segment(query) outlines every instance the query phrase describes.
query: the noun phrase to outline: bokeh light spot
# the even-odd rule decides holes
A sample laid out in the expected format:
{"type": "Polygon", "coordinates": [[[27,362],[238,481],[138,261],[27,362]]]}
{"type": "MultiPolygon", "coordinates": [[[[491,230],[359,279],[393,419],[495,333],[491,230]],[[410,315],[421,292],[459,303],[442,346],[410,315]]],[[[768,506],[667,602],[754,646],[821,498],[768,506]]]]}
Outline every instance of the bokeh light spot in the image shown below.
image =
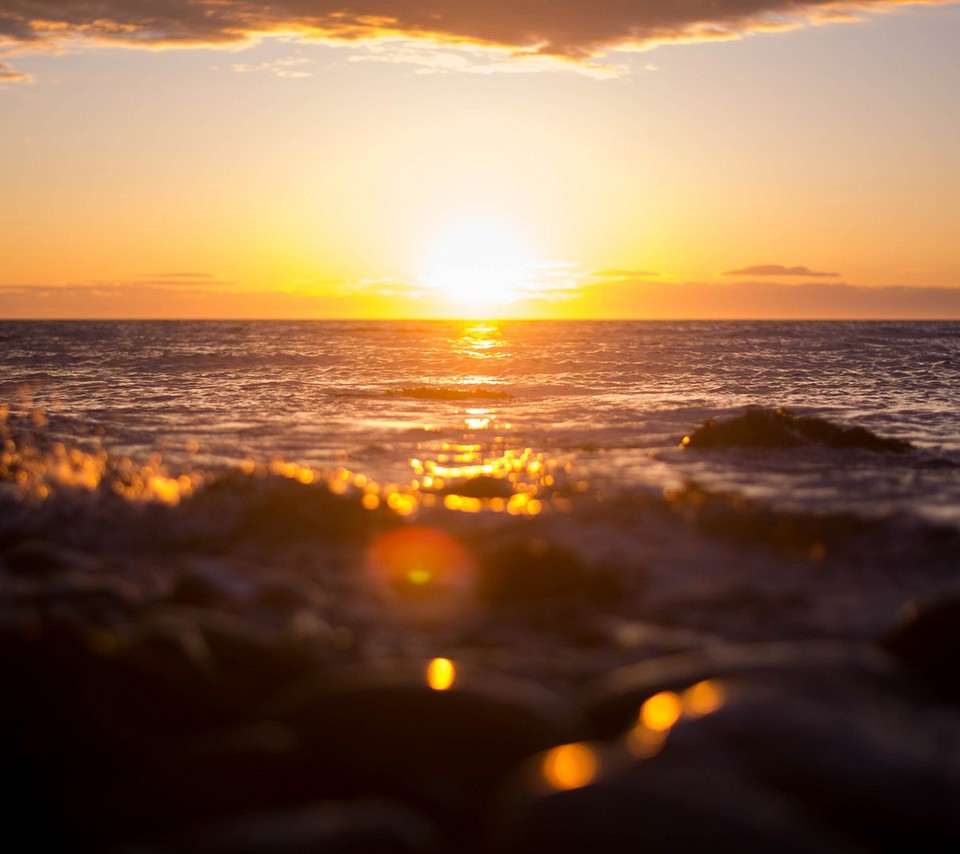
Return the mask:
{"type": "Polygon", "coordinates": [[[651,730],[658,732],[669,730],[677,721],[681,715],[682,707],[680,697],[672,691],[664,691],[653,696],[643,703],[640,712],[639,723],[651,730]]]}
{"type": "Polygon", "coordinates": [[[445,691],[452,687],[456,679],[456,668],[454,664],[450,659],[444,658],[434,658],[429,663],[426,670],[426,680],[429,687],[436,691],[445,691]]]}
{"type": "Polygon", "coordinates": [[[556,790],[568,790],[586,786],[595,779],[598,769],[598,762],[595,750],[588,745],[581,743],[572,743],[559,746],[551,750],[544,756],[541,768],[543,777],[547,784],[556,790]]]}
{"type": "Polygon", "coordinates": [[[685,717],[696,718],[711,714],[718,710],[725,702],[724,692],[721,684],[715,680],[704,680],[688,688],[681,696],[682,710],[685,717]]]}
{"type": "Polygon", "coordinates": [[[667,731],[654,731],[641,724],[637,724],[628,734],[626,740],[626,748],[634,756],[645,759],[650,758],[661,751],[666,741],[667,731]]]}

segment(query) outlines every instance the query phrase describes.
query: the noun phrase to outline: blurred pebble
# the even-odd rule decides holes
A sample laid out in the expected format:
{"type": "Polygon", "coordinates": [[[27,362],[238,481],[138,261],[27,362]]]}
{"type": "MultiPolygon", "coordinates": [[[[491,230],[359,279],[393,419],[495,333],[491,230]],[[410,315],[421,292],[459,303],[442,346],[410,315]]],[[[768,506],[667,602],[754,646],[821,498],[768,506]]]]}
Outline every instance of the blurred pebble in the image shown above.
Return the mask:
{"type": "Polygon", "coordinates": [[[290,576],[279,576],[265,579],[257,586],[253,599],[256,604],[269,611],[289,616],[310,602],[311,598],[309,592],[303,583],[290,576]]]}
{"type": "Polygon", "coordinates": [[[385,800],[360,800],[356,801],[327,801],[274,812],[262,812],[225,818],[198,826],[159,843],[124,846],[116,854],[264,854],[432,854],[440,849],[439,836],[435,828],[420,814],[406,806],[385,800]]]}
{"type": "Polygon", "coordinates": [[[797,808],[725,768],[704,763],[698,766],[672,764],[660,756],[643,764],[620,755],[603,756],[599,747],[585,744],[564,746],[597,752],[598,775],[583,784],[563,784],[559,779],[552,788],[542,778],[544,764],[553,761],[549,753],[535,759],[525,768],[526,790],[514,789],[504,822],[495,826],[485,850],[493,854],[583,854],[588,851],[609,854],[635,854],[648,851],[660,854],[693,854],[704,851],[735,852],[739,854],[810,854],[853,854],[856,850],[824,831],[797,808]]]}
{"type": "Polygon", "coordinates": [[[2,556],[7,569],[11,574],[29,576],[46,576],[79,568],[85,563],[81,557],[44,541],[31,539],[18,542],[5,550],[2,556]]]}
{"type": "Polygon", "coordinates": [[[639,851],[686,852],[703,850],[772,851],[954,851],[960,843],[960,722],[948,707],[936,707],[865,660],[844,665],[826,658],[821,669],[815,665],[750,668],[691,686],[676,682],[634,706],[634,726],[613,746],[594,751],[589,774],[578,774],[571,758],[560,775],[548,754],[533,762],[508,799],[506,828],[490,845],[497,852],[639,851]],[[708,686],[710,703],[701,703],[690,693],[708,686]]]}
{"type": "Polygon", "coordinates": [[[911,609],[886,635],[881,642],[885,649],[894,655],[913,673],[917,674],[937,694],[953,702],[960,702],[960,681],[957,677],[957,662],[960,655],[960,598],[947,598],[926,606],[911,609]]]}
{"type": "Polygon", "coordinates": [[[436,817],[459,817],[468,822],[491,789],[514,764],[530,755],[569,738],[576,727],[572,712],[563,701],[535,683],[484,673],[446,659],[389,662],[316,675],[282,694],[267,711],[276,719],[292,726],[316,759],[316,771],[333,793],[379,794],[409,798],[436,817]]]}
{"type": "Polygon", "coordinates": [[[220,816],[274,808],[311,799],[315,793],[302,782],[311,776],[300,772],[304,759],[297,736],[290,728],[276,722],[262,721],[202,730],[171,741],[149,745],[149,757],[122,786],[108,793],[104,806],[112,815],[111,826],[125,826],[132,833],[161,832],[220,816]]]}
{"type": "Polygon", "coordinates": [[[621,590],[617,574],[611,571],[588,569],[574,552],[547,540],[531,539],[508,544],[484,554],[480,562],[476,591],[477,598],[488,604],[517,604],[536,605],[550,600],[583,598],[595,600],[613,600],[621,590]]]}
{"type": "Polygon", "coordinates": [[[593,737],[613,738],[623,733],[635,722],[637,711],[646,699],[662,691],[675,691],[712,678],[739,675],[772,676],[789,673],[796,679],[814,680],[819,683],[841,684],[849,682],[853,673],[857,679],[904,686],[905,691],[911,687],[893,660],[871,646],[830,641],[780,642],[710,646],[694,651],[662,656],[615,669],[585,685],[580,691],[580,705],[593,737]]]}

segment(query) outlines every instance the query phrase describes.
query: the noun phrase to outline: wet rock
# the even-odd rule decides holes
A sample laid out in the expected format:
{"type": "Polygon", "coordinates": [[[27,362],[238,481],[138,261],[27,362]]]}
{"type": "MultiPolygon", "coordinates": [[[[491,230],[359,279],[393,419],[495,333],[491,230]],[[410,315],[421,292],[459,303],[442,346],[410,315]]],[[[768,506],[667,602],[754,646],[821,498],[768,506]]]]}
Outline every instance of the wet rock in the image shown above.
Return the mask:
{"type": "Polygon", "coordinates": [[[89,627],[70,613],[49,612],[27,615],[0,623],[0,683],[9,687],[0,706],[0,731],[8,747],[42,765],[50,761],[69,765],[73,756],[85,755],[99,741],[102,730],[96,714],[99,688],[112,677],[112,659],[101,648],[102,632],[89,627]]]}
{"type": "Polygon", "coordinates": [[[747,678],[727,683],[725,702],[718,712],[689,723],[690,748],[706,758],[705,745],[714,745],[740,765],[746,775],[801,806],[805,812],[867,849],[903,852],[953,850],[960,842],[960,818],[955,805],[960,802],[960,723],[950,710],[936,706],[909,694],[852,674],[845,681],[799,683],[793,678],[747,678]]]}
{"type": "Polygon", "coordinates": [[[205,547],[218,540],[224,549],[234,548],[238,541],[252,540],[270,543],[310,540],[321,537],[337,543],[350,538],[369,536],[372,531],[396,520],[389,511],[370,511],[363,509],[356,497],[335,495],[323,483],[305,484],[293,479],[277,476],[248,475],[238,472],[227,472],[182,505],[189,508],[205,547]]]}
{"type": "Polygon", "coordinates": [[[103,806],[116,816],[110,823],[113,833],[123,830],[127,836],[160,833],[217,817],[274,808],[310,800],[315,794],[308,783],[312,776],[296,735],[290,728],[276,722],[260,721],[209,729],[151,745],[147,758],[115,791],[108,792],[103,806]]]}
{"type": "Polygon", "coordinates": [[[706,533],[751,546],[764,544],[788,553],[804,555],[816,562],[832,554],[835,550],[848,547],[856,538],[866,536],[883,536],[889,532],[889,526],[847,511],[827,514],[798,511],[781,511],[750,503],[739,496],[709,493],[692,486],[679,495],[675,505],[677,509],[689,508],[693,513],[697,526],[706,533]]]}
{"type": "Polygon", "coordinates": [[[54,614],[65,620],[71,620],[85,627],[101,626],[106,627],[116,627],[125,624],[143,605],[146,598],[135,586],[121,579],[104,575],[93,575],[86,572],[61,572],[36,585],[22,586],[18,589],[8,590],[0,601],[15,612],[25,613],[54,614]]]}
{"type": "Polygon", "coordinates": [[[440,849],[439,833],[421,814],[401,804],[382,800],[351,801],[329,801],[282,810],[241,815],[207,823],[172,837],[167,843],[123,848],[119,854],[243,854],[430,854],[440,849]]]}
{"type": "Polygon", "coordinates": [[[580,705],[593,738],[613,738],[628,730],[636,721],[639,708],[646,699],[662,691],[675,691],[709,679],[750,676],[758,678],[790,676],[796,680],[807,680],[810,684],[837,685],[865,682],[894,686],[908,692],[915,687],[890,658],[871,646],[830,641],[814,641],[707,646],[703,649],[658,657],[616,669],[586,684],[580,691],[580,705]]]}
{"type": "Polygon", "coordinates": [[[681,444],[689,448],[740,447],[773,448],[789,448],[813,444],[839,449],[862,449],[879,452],[904,453],[913,447],[907,442],[897,439],[880,437],[865,428],[857,426],[850,427],[837,425],[816,416],[798,416],[783,408],[773,409],[751,406],[743,414],[724,420],[711,419],[684,439],[681,444]]]}
{"type": "Polygon", "coordinates": [[[31,763],[7,748],[0,740],[0,770],[4,784],[3,806],[0,813],[3,817],[4,831],[9,841],[30,840],[29,851],[70,851],[70,842],[57,814],[49,782],[31,763]]]}
{"type": "Polygon", "coordinates": [[[45,577],[60,573],[73,571],[84,567],[86,563],[80,556],[44,541],[28,539],[19,542],[6,549],[2,556],[3,562],[10,573],[18,576],[31,577],[45,577]]]}
{"type": "Polygon", "coordinates": [[[440,493],[445,495],[449,494],[475,498],[508,498],[514,494],[513,486],[507,479],[481,475],[476,477],[457,481],[446,486],[440,493]]]}
{"type": "Polygon", "coordinates": [[[525,769],[525,791],[515,788],[510,797],[509,817],[496,829],[486,850],[494,854],[581,854],[587,852],[626,854],[648,851],[664,854],[689,854],[700,851],[735,851],[741,854],[767,854],[772,851],[794,854],[853,854],[857,849],[820,827],[795,806],[727,768],[668,762],[662,757],[643,764],[613,751],[606,757],[596,745],[572,745],[574,749],[584,749],[597,765],[596,776],[580,786],[558,780],[551,785],[543,776],[544,765],[553,761],[548,753],[536,759],[525,769]]]}
{"type": "Polygon", "coordinates": [[[407,798],[464,834],[476,819],[484,798],[506,771],[523,758],[570,737],[576,723],[566,703],[536,684],[477,671],[442,658],[431,661],[400,661],[319,674],[284,693],[267,710],[272,717],[293,727],[313,755],[318,782],[330,795],[373,794],[407,798]]]}
{"type": "Polygon", "coordinates": [[[115,781],[123,778],[142,755],[136,742],[128,740],[126,727],[118,726],[112,697],[118,676],[110,645],[102,643],[101,631],[50,613],[4,626],[0,633],[0,682],[9,687],[0,706],[0,754],[9,753],[11,759],[0,764],[5,776],[4,817],[8,833],[32,814],[38,822],[26,835],[12,838],[29,839],[37,850],[92,851],[98,828],[107,822],[102,811],[88,809],[93,793],[106,791],[115,781]],[[61,841],[46,849],[42,841],[53,834],[61,841]],[[15,806],[19,797],[30,798],[29,810],[15,806]]]}
{"type": "Polygon", "coordinates": [[[886,635],[881,642],[883,646],[939,695],[954,702],[960,702],[960,683],[956,675],[956,665],[960,651],[960,598],[953,597],[918,608],[912,608],[886,635]]]}
{"type": "Polygon", "coordinates": [[[583,598],[599,601],[612,600],[620,593],[622,583],[618,575],[607,569],[589,569],[573,551],[546,540],[530,539],[509,544],[486,553],[481,559],[477,578],[476,595],[481,601],[492,604],[538,604],[548,600],[583,598]]]}
{"type": "Polygon", "coordinates": [[[262,702],[283,685],[298,678],[315,664],[309,646],[289,643],[285,633],[239,616],[208,609],[166,606],[158,609],[141,623],[129,655],[140,656],[134,667],[145,675],[152,674],[159,691],[169,679],[171,687],[178,686],[184,691],[184,699],[193,706],[202,699],[218,721],[233,720],[253,712],[262,702]],[[190,702],[191,684],[198,690],[201,683],[203,687],[202,697],[190,702]]]}
{"type": "Polygon", "coordinates": [[[248,596],[253,586],[249,580],[242,580],[231,574],[218,560],[197,561],[175,579],[167,600],[173,603],[208,608],[248,596]]]}
{"type": "Polygon", "coordinates": [[[590,759],[563,761],[541,758],[523,779],[526,802],[514,792],[511,828],[493,850],[501,852],[600,850],[607,852],[646,850],[686,852],[709,848],[744,851],[951,851],[960,841],[960,722],[951,710],[930,704],[866,668],[855,665],[827,676],[801,668],[748,672],[712,681],[709,704],[690,695],[696,685],[655,694],[639,707],[633,728],[607,753],[588,745],[590,759]]]}
{"type": "Polygon", "coordinates": [[[206,639],[194,622],[178,614],[157,614],[138,623],[131,638],[117,656],[117,675],[104,700],[112,706],[117,717],[131,727],[153,733],[170,733],[208,726],[222,719],[225,713],[222,698],[218,689],[218,664],[206,639]]]}
{"type": "Polygon", "coordinates": [[[256,705],[286,683],[299,678],[313,666],[309,648],[287,645],[281,632],[232,615],[210,611],[200,611],[192,617],[212,652],[220,674],[222,689],[228,704],[243,708],[256,705]]]}
{"type": "Polygon", "coordinates": [[[303,583],[290,576],[278,576],[263,580],[257,587],[253,600],[255,604],[273,613],[284,615],[290,615],[302,608],[311,601],[311,595],[303,583]]]}

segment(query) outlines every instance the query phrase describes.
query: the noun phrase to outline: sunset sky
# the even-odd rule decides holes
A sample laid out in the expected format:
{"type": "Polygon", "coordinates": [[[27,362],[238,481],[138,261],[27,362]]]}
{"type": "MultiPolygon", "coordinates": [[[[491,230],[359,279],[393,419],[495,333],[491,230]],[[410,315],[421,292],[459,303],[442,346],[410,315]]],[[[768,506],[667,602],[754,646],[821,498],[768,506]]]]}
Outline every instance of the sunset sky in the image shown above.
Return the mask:
{"type": "Polygon", "coordinates": [[[0,1],[0,317],[826,317],[960,317],[960,3],[655,0],[426,0],[291,0],[270,4],[233,0],[0,1]]]}

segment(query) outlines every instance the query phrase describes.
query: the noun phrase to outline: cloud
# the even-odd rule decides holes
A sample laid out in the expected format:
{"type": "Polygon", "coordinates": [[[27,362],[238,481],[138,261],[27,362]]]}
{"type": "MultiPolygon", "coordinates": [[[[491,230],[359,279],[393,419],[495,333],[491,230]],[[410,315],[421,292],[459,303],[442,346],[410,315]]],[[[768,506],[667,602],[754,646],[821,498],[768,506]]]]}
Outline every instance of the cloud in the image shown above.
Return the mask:
{"type": "Polygon", "coordinates": [[[667,0],[565,0],[520,0],[511,3],[470,0],[356,0],[348,5],[339,0],[280,0],[270,3],[251,0],[97,0],[5,0],[0,7],[0,42],[38,48],[54,47],[75,38],[143,47],[178,45],[235,46],[270,34],[287,34],[338,42],[361,42],[395,37],[462,46],[475,45],[504,48],[516,56],[549,56],[583,62],[616,48],[642,48],[665,42],[725,39],[756,31],[788,29],[810,23],[849,19],[861,12],[887,10],[904,5],[957,2],[953,0],[667,0]]]}
{"type": "Polygon", "coordinates": [[[305,78],[313,76],[312,72],[306,70],[301,66],[313,64],[313,60],[303,57],[291,57],[270,62],[265,62],[254,64],[233,63],[230,67],[232,71],[241,73],[264,72],[278,77],[293,78],[305,78]]]}
{"type": "Polygon", "coordinates": [[[795,276],[811,278],[833,278],[838,277],[839,273],[813,271],[806,267],[802,266],[787,267],[775,264],[764,264],[745,267],[740,269],[723,272],[724,276],[771,276],[775,277],[790,276],[795,276]]]}
{"type": "Polygon", "coordinates": [[[897,319],[960,319],[960,287],[858,286],[845,284],[808,282],[789,285],[758,282],[669,283],[620,281],[598,284],[584,290],[577,312],[579,316],[603,318],[634,318],[683,320],[692,319],[870,319],[874,320],[897,319]]]}
{"type": "Polygon", "coordinates": [[[534,73],[553,70],[574,68],[582,74],[599,79],[621,76],[626,70],[625,65],[581,59],[574,65],[564,58],[543,53],[518,53],[516,49],[500,46],[471,44],[466,42],[440,43],[436,40],[421,40],[399,37],[389,37],[365,42],[363,51],[350,56],[350,62],[374,62],[415,66],[415,74],[469,73],[474,74],[514,73],[534,73]]]}
{"type": "MultiPolygon", "coordinates": [[[[337,293],[312,292],[302,289],[260,291],[199,286],[181,287],[139,282],[94,283],[51,285],[0,285],[0,299],[6,319],[50,319],[73,318],[96,319],[252,319],[355,318],[369,315],[371,298],[368,290],[337,293]]],[[[419,317],[427,314],[420,300],[414,299],[402,288],[392,292],[379,293],[377,300],[377,312],[384,317],[419,317]]]]}
{"type": "Polygon", "coordinates": [[[15,82],[28,82],[33,80],[33,76],[27,73],[18,71],[12,68],[10,64],[4,62],[0,62],[0,84],[15,82]]]}
{"type": "MultiPolygon", "coordinates": [[[[526,310],[538,317],[569,317],[669,319],[960,319],[960,288],[890,286],[868,287],[821,283],[785,285],[751,282],[697,283],[612,281],[583,287],[579,291],[544,300],[525,293],[523,300],[505,311],[522,317],[526,310]]],[[[376,311],[380,317],[416,318],[449,316],[449,309],[438,299],[413,297],[414,285],[381,281],[337,292],[305,288],[265,291],[203,287],[182,288],[135,283],[100,283],[51,286],[29,285],[0,285],[0,300],[6,318],[306,318],[353,318],[370,316],[372,292],[377,294],[376,311]]]]}
{"type": "Polygon", "coordinates": [[[151,273],[146,275],[146,279],[181,280],[214,280],[219,278],[213,274],[206,272],[192,272],[173,272],[151,273]]]}
{"type": "Polygon", "coordinates": [[[655,278],[660,276],[660,273],[646,270],[622,269],[617,268],[615,269],[606,269],[595,271],[589,274],[589,279],[594,280],[629,280],[655,278]]]}
{"type": "Polygon", "coordinates": [[[106,291],[131,288],[145,288],[214,291],[233,288],[238,282],[205,272],[163,272],[159,273],[149,273],[130,280],[99,280],[85,283],[75,287],[91,287],[106,291]]]}

